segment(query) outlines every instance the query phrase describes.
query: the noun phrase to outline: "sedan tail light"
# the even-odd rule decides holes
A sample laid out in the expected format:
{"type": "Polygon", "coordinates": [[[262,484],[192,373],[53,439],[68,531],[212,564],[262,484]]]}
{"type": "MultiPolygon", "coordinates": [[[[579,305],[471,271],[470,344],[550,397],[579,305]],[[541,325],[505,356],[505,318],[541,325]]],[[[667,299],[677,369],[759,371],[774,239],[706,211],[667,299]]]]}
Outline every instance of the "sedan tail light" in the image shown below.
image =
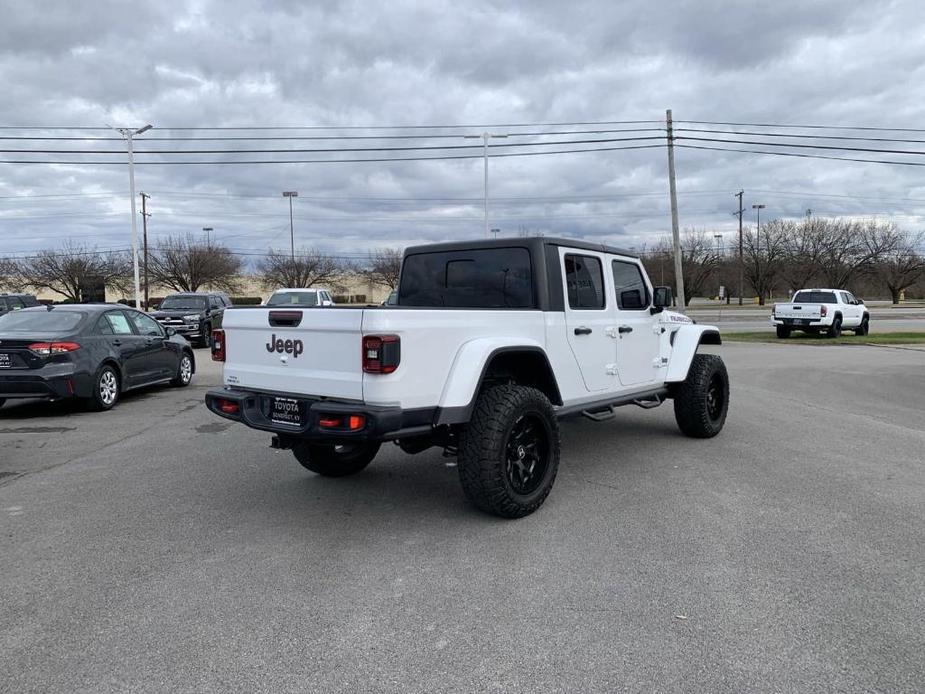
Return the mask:
{"type": "Polygon", "coordinates": [[[212,361],[224,362],[226,358],[226,347],[224,331],[223,329],[213,329],[211,336],[212,343],[211,348],[212,361]]]}
{"type": "Polygon", "coordinates": [[[400,363],[400,337],[396,335],[367,335],[362,338],[362,363],[363,371],[367,373],[382,374],[393,373],[398,367],[400,363]]]}
{"type": "Polygon", "coordinates": [[[44,356],[55,354],[66,353],[75,351],[80,348],[80,344],[73,342],[40,342],[31,344],[26,348],[35,353],[44,356]]]}

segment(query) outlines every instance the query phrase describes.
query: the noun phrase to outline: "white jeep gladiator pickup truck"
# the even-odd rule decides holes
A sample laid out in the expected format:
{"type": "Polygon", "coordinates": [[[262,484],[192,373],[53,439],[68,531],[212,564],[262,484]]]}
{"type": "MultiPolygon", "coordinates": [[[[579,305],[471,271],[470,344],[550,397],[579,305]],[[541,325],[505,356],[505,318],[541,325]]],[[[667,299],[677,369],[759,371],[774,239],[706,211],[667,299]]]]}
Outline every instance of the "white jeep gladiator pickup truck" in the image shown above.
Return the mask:
{"type": "Polygon", "coordinates": [[[858,335],[866,335],[869,331],[869,313],[863,301],[854,297],[851,293],[844,290],[828,289],[803,289],[794,294],[790,303],[775,304],[772,309],[771,324],[776,327],[777,338],[788,338],[793,330],[801,330],[808,333],[825,332],[828,337],[839,337],[843,329],[851,329],[858,335]]]}
{"type": "Polygon", "coordinates": [[[271,447],[291,450],[304,467],[323,476],[345,476],[360,471],[372,461],[383,442],[393,441],[409,454],[437,446],[458,457],[458,470],[464,494],[480,509],[508,518],[522,517],[539,508],[552,488],[559,463],[559,418],[582,414],[593,420],[610,419],[616,406],[634,404],[649,409],[672,397],[677,422],[683,434],[704,438],[715,436],[725,424],[729,392],[728,375],[720,356],[697,353],[699,344],[720,344],[719,331],[664,309],[672,303],[669,287],[653,288],[637,256],[612,247],[566,239],[515,238],[409,247],[403,258],[396,305],[275,310],[271,307],[229,308],[224,315],[223,328],[213,334],[213,358],[223,362],[223,387],[207,392],[206,404],[215,414],[273,434],[271,447]]]}

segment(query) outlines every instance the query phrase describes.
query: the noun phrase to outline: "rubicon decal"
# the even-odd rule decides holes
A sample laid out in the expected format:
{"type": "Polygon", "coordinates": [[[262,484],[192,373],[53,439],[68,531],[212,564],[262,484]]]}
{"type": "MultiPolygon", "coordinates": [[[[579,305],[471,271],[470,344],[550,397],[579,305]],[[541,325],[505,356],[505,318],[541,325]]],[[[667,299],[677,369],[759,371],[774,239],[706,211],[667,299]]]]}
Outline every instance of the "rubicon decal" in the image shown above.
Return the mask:
{"type": "Polygon", "coordinates": [[[282,354],[292,354],[295,359],[304,352],[304,342],[300,339],[289,339],[277,338],[275,334],[272,334],[270,340],[265,346],[268,352],[272,353],[275,352],[282,354]]]}

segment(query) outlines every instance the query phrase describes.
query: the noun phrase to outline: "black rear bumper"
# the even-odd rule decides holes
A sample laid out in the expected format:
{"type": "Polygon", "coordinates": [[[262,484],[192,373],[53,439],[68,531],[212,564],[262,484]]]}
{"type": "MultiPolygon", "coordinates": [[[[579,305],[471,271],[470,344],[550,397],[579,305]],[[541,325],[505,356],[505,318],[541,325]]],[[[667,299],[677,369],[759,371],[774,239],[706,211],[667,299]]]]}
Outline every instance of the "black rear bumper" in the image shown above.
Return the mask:
{"type": "Polygon", "coordinates": [[[386,441],[431,433],[434,427],[436,408],[407,409],[347,402],[286,393],[252,391],[216,387],[205,394],[205,405],[214,413],[224,418],[242,423],[252,428],[273,433],[285,438],[335,444],[362,441],[386,441]],[[270,415],[275,397],[298,401],[301,411],[301,424],[284,424],[273,420],[270,415]],[[352,432],[346,428],[322,428],[319,423],[322,418],[347,418],[352,415],[362,416],[365,422],[362,428],[352,432]],[[237,412],[222,411],[220,404],[228,402],[238,404],[237,412]]]}

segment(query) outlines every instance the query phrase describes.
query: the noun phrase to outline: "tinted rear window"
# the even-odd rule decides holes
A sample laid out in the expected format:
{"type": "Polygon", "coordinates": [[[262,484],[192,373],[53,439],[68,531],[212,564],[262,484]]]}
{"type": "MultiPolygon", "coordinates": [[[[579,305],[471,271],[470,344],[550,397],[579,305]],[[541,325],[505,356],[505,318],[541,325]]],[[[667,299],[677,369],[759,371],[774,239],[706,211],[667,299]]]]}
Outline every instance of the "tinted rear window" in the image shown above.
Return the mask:
{"type": "Polygon", "coordinates": [[[169,296],[164,299],[160,305],[160,309],[169,310],[203,310],[207,308],[207,299],[203,297],[178,295],[180,296],[169,296]]]}
{"type": "Polygon", "coordinates": [[[81,322],[85,314],[81,312],[73,311],[23,310],[6,314],[0,318],[0,333],[24,332],[53,333],[64,333],[73,331],[81,322]]]}
{"type": "Polygon", "coordinates": [[[315,292],[276,292],[267,300],[267,305],[272,306],[296,305],[303,306],[316,306],[318,303],[318,294],[315,292]]]}
{"type": "Polygon", "coordinates": [[[524,248],[495,248],[489,249],[427,253],[412,255],[405,258],[402,267],[398,304],[402,306],[488,308],[531,308],[535,306],[530,252],[524,248]]]}
{"type": "Polygon", "coordinates": [[[837,303],[835,293],[830,292],[802,291],[793,296],[792,303],[801,303],[832,304],[837,303]]]}

